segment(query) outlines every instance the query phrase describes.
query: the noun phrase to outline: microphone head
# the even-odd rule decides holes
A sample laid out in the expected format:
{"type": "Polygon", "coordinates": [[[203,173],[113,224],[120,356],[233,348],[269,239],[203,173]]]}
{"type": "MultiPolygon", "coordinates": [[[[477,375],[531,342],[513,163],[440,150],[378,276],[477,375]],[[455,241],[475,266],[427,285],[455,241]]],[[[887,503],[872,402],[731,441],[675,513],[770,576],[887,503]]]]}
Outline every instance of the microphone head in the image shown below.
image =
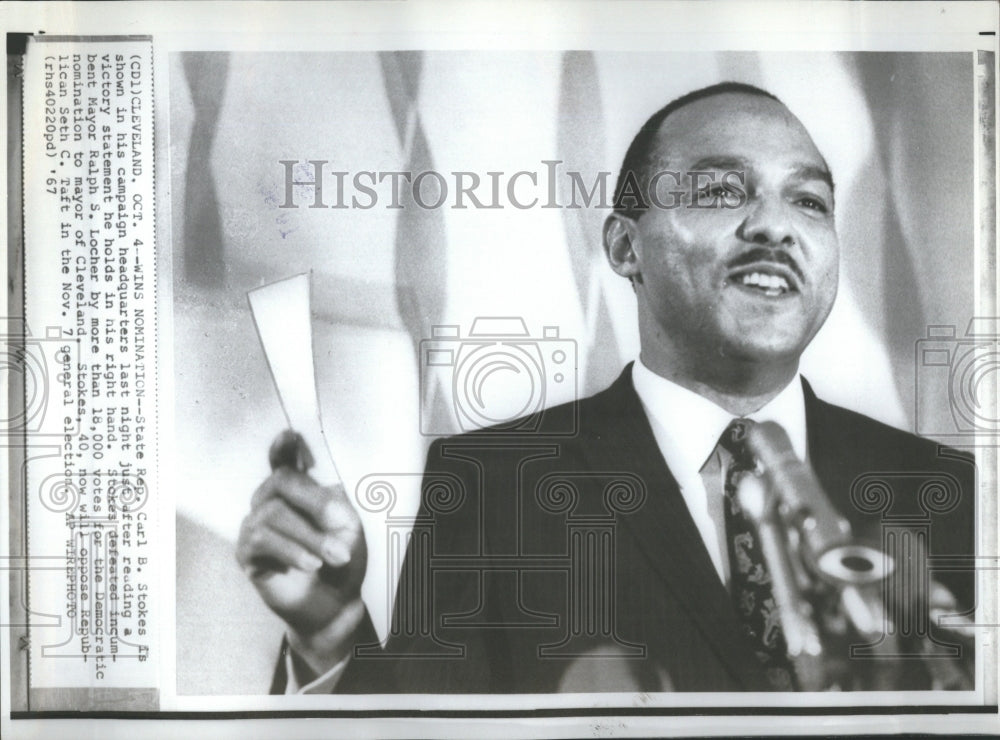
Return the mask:
{"type": "Polygon", "coordinates": [[[877,583],[890,575],[894,570],[894,561],[892,557],[881,550],[867,545],[854,543],[830,548],[818,559],[817,569],[829,579],[843,584],[862,585],[877,583]]]}
{"type": "Polygon", "coordinates": [[[785,430],[775,422],[763,422],[750,426],[746,431],[745,446],[756,458],[762,470],[763,483],[775,501],[775,506],[786,526],[798,531],[806,559],[814,570],[829,581],[853,584],[875,583],[892,571],[892,559],[879,550],[856,543],[853,539],[850,525],[833,507],[809,465],[799,459],[785,430]]]}
{"type": "Polygon", "coordinates": [[[765,515],[767,508],[767,491],[762,480],[756,474],[748,473],[741,476],[737,484],[737,499],[744,515],[757,527],[765,515]]]}

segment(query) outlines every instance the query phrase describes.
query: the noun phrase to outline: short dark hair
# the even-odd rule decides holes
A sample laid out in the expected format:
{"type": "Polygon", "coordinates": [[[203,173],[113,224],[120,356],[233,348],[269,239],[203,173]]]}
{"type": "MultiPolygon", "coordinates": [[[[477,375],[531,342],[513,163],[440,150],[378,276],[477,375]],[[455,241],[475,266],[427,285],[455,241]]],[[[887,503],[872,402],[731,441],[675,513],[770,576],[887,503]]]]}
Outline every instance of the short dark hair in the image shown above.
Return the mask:
{"type": "Polygon", "coordinates": [[[765,97],[780,103],[780,99],[765,90],[749,84],[728,81],[695,90],[673,100],[655,113],[645,122],[633,139],[625,155],[616,185],[613,206],[614,212],[637,219],[649,206],[649,199],[646,188],[654,173],[650,171],[653,164],[652,154],[658,132],[664,120],[672,113],[689,104],[712,96],[729,93],[740,93],[765,97]]]}

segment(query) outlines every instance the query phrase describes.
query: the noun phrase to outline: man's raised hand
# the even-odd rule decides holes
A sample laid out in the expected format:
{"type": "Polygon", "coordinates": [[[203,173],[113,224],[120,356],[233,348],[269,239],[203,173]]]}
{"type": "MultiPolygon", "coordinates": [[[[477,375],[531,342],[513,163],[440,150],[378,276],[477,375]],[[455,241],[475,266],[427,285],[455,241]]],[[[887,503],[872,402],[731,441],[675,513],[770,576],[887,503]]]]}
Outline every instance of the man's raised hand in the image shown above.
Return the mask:
{"type": "Polygon", "coordinates": [[[288,624],[293,642],[307,645],[314,636],[327,631],[345,616],[363,613],[360,601],[360,588],[365,574],[367,550],[360,519],[348,500],[342,485],[321,486],[306,473],[314,459],[299,434],[285,430],[272,443],[269,456],[273,472],[253,494],[250,513],[243,520],[237,545],[237,558],[267,605],[288,624]]]}

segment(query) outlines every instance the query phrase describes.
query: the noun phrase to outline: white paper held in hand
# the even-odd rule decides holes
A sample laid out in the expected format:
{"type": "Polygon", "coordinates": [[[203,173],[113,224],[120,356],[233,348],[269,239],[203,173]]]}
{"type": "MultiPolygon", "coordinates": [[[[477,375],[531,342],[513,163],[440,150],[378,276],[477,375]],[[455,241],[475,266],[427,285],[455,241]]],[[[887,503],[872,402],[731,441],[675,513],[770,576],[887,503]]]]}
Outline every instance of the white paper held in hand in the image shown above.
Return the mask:
{"type": "Polygon", "coordinates": [[[290,429],[299,433],[310,448],[316,463],[309,473],[320,485],[333,485],[342,482],[328,445],[322,422],[315,372],[310,305],[310,273],[302,273],[249,291],[247,295],[254,322],[280,402],[290,429]]]}

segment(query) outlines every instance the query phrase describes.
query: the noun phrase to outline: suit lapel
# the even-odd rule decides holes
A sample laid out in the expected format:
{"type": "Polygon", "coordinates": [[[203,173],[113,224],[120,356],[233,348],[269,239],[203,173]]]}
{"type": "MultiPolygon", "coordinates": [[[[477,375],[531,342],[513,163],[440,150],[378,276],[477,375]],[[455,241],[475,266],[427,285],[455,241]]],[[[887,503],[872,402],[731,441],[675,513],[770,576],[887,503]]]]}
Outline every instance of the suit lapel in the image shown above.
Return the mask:
{"type": "Polygon", "coordinates": [[[857,441],[849,434],[845,435],[830,419],[824,404],[818,399],[808,383],[802,378],[805,404],[809,462],[829,499],[842,514],[849,518],[857,510],[849,504],[848,496],[852,482],[862,471],[856,464],[860,458],[860,451],[848,449],[846,445],[857,441]]]}
{"type": "MultiPolygon", "coordinates": [[[[587,459],[592,470],[616,471],[626,464],[647,486],[645,504],[632,514],[620,516],[648,562],[674,600],[692,619],[717,657],[745,688],[759,688],[767,683],[753,654],[739,637],[740,629],[727,591],[719,579],[703,541],[680,493],[679,487],[663,459],[645,413],[632,385],[630,364],[611,387],[593,399],[594,403],[586,408],[589,418],[581,418],[581,427],[599,438],[590,441],[596,453],[587,459]]],[[[653,629],[648,636],[668,643],[672,636],[653,629]]]]}

